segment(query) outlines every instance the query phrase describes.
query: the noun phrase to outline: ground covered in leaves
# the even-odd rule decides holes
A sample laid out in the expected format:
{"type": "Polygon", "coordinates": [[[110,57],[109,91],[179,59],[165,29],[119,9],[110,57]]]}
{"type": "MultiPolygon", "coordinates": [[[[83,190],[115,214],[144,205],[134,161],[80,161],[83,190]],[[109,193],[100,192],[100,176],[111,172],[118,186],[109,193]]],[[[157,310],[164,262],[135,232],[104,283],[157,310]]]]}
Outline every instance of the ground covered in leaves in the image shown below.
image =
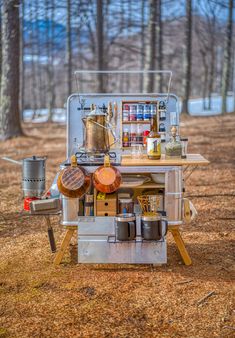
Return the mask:
{"type": "MultiPolygon", "coordinates": [[[[193,265],[188,267],[183,265],[170,234],[168,236],[168,262],[166,266],[154,267],[143,265],[76,265],[68,252],[63,263],[58,268],[52,265],[53,256],[49,249],[46,226],[40,217],[21,217],[19,213],[22,209],[21,182],[21,167],[0,160],[0,337],[201,337],[235,337],[234,276],[234,252],[235,192],[235,114],[230,114],[223,117],[195,118],[187,117],[182,120],[182,134],[190,138],[189,152],[202,154],[212,162],[209,166],[200,168],[192,174],[187,183],[186,195],[193,201],[199,213],[198,218],[190,224],[182,227],[183,236],[193,261],[193,265]],[[198,301],[211,292],[211,296],[199,305],[198,301]]],[[[20,159],[34,154],[47,156],[47,182],[49,186],[60,164],[65,158],[65,127],[57,124],[26,124],[24,128],[26,136],[0,143],[0,157],[5,156],[20,159]]],[[[53,216],[52,221],[57,243],[61,241],[64,231],[60,225],[58,216],[53,216]]]]}

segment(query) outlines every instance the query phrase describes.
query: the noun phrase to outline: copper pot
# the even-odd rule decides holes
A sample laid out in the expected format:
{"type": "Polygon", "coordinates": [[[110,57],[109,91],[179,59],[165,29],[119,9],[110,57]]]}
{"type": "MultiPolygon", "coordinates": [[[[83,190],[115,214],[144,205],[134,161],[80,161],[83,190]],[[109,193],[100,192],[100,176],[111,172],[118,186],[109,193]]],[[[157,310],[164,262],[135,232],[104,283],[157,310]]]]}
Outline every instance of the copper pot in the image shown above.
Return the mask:
{"type": "Polygon", "coordinates": [[[104,165],[99,167],[94,173],[93,176],[93,183],[95,188],[99,191],[105,193],[112,193],[116,191],[120,186],[122,181],[120,171],[116,168],[110,165],[110,160],[109,155],[105,155],[104,161],[104,165]]]}
{"type": "Polygon", "coordinates": [[[65,196],[71,198],[80,198],[85,194],[88,192],[90,185],[91,181],[91,177],[90,175],[84,168],[77,166],[77,161],[76,156],[73,155],[71,159],[71,166],[66,168],[62,170],[58,177],[57,182],[58,188],[61,193],[65,196]]]}

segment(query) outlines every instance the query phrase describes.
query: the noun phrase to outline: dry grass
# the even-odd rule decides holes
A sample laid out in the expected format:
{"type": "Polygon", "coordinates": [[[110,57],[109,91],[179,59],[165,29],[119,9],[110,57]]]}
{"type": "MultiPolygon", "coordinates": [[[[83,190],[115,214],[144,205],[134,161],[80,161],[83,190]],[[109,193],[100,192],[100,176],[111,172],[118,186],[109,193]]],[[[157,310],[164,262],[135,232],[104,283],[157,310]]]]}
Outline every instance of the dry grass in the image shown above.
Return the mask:
{"type": "MultiPolygon", "coordinates": [[[[211,161],[210,166],[198,169],[188,180],[186,194],[190,196],[199,213],[197,220],[182,229],[184,238],[193,261],[193,265],[189,267],[182,265],[179,255],[170,235],[168,237],[168,265],[155,268],[144,265],[77,265],[71,262],[68,254],[61,266],[55,268],[52,264],[53,256],[50,252],[47,237],[46,226],[40,217],[20,217],[19,213],[22,208],[20,181],[20,167],[1,161],[0,176],[0,337],[201,337],[235,337],[234,283],[232,278],[234,273],[234,230],[235,174],[234,160],[235,114],[214,118],[183,118],[182,134],[190,136],[190,152],[200,152],[211,161]],[[198,301],[212,291],[216,292],[199,306],[198,301]]],[[[33,125],[25,125],[25,131],[28,136],[0,143],[0,156],[7,156],[19,159],[34,154],[48,156],[47,167],[48,185],[58,169],[59,164],[65,157],[65,128],[60,125],[33,125]]],[[[52,220],[57,242],[61,240],[64,231],[59,224],[59,217],[54,216],[52,220]]]]}

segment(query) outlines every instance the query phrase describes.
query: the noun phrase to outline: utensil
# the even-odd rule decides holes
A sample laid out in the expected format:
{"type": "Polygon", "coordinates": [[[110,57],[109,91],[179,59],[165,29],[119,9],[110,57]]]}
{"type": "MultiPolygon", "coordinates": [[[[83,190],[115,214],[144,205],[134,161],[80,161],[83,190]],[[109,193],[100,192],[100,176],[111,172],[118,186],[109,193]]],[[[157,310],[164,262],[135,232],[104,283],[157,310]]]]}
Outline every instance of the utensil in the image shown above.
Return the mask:
{"type": "Polygon", "coordinates": [[[115,191],[120,187],[122,180],[120,171],[116,168],[110,165],[110,158],[108,154],[106,154],[104,158],[104,165],[99,167],[94,173],[93,176],[93,183],[96,189],[101,192],[106,193],[111,193],[115,191]]]}
{"type": "Polygon", "coordinates": [[[84,194],[88,192],[90,186],[91,180],[90,174],[83,168],[78,166],[77,164],[77,160],[75,155],[74,154],[71,158],[71,166],[66,168],[62,170],[58,177],[57,182],[58,188],[59,190],[64,196],[74,198],[81,198],[84,194]]]}
{"type": "Polygon", "coordinates": [[[160,202],[160,196],[158,195],[141,195],[136,197],[141,207],[143,215],[149,216],[154,215],[152,216],[157,215],[160,202]]]}

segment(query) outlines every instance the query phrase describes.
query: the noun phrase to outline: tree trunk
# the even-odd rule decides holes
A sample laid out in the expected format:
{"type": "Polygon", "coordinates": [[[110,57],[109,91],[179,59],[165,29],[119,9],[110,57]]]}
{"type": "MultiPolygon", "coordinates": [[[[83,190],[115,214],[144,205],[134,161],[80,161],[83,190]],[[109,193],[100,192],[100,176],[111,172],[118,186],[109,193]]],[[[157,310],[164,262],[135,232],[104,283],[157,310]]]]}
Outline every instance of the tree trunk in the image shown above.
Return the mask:
{"type": "Polygon", "coordinates": [[[25,76],[24,57],[24,19],[25,11],[24,0],[21,0],[21,6],[20,25],[20,117],[22,122],[24,118],[24,86],[25,76]]]}
{"type": "Polygon", "coordinates": [[[222,75],[222,114],[225,114],[227,111],[227,103],[226,101],[228,88],[229,86],[229,76],[230,70],[229,70],[231,59],[231,48],[232,42],[233,22],[233,6],[234,0],[229,0],[229,10],[228,17],[226,34],[225,41],[226,44],[224,52],[223,72],[222,75]]]}
{"type": "MultiPolygon", "coordinates": [[[[1,35],[2,37],[1,29],[2,23],[1,14],[0,17],[0,104],[1,102],[1,82],[2,66],[2,41],[1,43],[2,38],[1,35]]],[[[1,10],[1,4],[0,6],[0,12],[1,10]]]]}
{"type": "Polygon", "coordinates": [[[19,14],[19,0],[3,0],[2,5],[2,66],[1,89],[0,125],[0,139],[5,140],[12,137],[22,135],[22,131],[20,121],[19,96],[20,69],[19,64],[20,56],[19,33],[20,29],[19,14]]]}
{"type": "Polygon", "coordinates": [[[33,3],[31,1],[30,6],[30,11],[29,18],[31,25],[30,39],[30,43],[31,51],[30,50],[31,58],[31,76],[30,80],[32,97],[31,107],[29,107],[33,110],[33,114],[32,119],[36,119],[35,118],[37,115],[37,98],[36,91],[37,87],[36,78],[35,56],[35,35],[33,22],[34,20],[34,13],[35,15],[33,3]]]}
{"type": "MultiPolygon", "coordinates": [[[[162,19],[162,7],[161,0],[158,0],[157,9],[157,41],[158,39],[157,46],[158,46],[157,51],[157,61],[158,69],[161,70],[163,69],[163,38],[162,19]]],[[[159,74],[158,79],[158,90],[161,94],[163,91],[163,81],[162,74],[159,74]]]]}
{"type": "Polygon", "coordinates": [[[48,28],[47,53],[48,63],[47,67],[47,71],[48,89],[49,89],[48,94],[48,121],[51,122],[52,120],[53,114],[53,110],[55,107],[55,95],[54,74],[54,53],[53,49],[54,29],[54,9],[55,7],[54,0],[49,1],[49,0],[46,1],[47,9],[47,17],[49,22],[50,20],[51,24],[51,26],[49,30],[48,28]],[[49,7],[51,11],[49,17],[48,11],[49,7]]]}
{"type": "Polygon", "coordinates": [[[71,95],[72,91],[72,79],[73,81],[72,74],[72,57],[71,38],[71,0],[67,0],[67,7],[66,26],[66,55],[67,75],[67,96],[71,95]]]}
{"type": "Polygon", "coordinates": [[[188,102],[190,94],[191,76],[191,55],[192,35],[192,0],[187,0],[186,3],[186,44],[185,42],[186,48],[185,68],[184,89],[184,94],[182,106],[182,112],[188,114],[189,114],[188,106],[188,102]]]}
{"type": "Polygon", "coordinates": [[[211,96],[213,92],[214,84],[215,63],[216,61],[215,47],[216,23],[216,17],[214,11],[210,30],[210,53],[211,57],[210,66],[209,81],[208,100],[208,108],[210,111],[211,107],[211,96]]]}
{"type": "MultiPolygon", "coordinates": [[[[97,9],[97,49],[96,47],[97,53],[97,57],[98,69],[99,71],[104,70],[104,52],[103,29],[103,2],[102,0],[98,0],[96,1],[97,9]]],[[[103,74],[98,74],[98,79],[97,77],[98,83],[98,92],[103,93],[101,92],[105,92],[104,83],[104,79],[103,74]]]]}
{"type": "MultiPolygon", "coordinates": [[[[156,66],[156,32],[157,12],[158,0],[149,0],[149,12],[148,33],[148,43],[146,47],[146,58],[145,69],[148,70],[155,70],[156,66]]],[[[145,75],[144,87],[144,91],[149,93],[154,92],[154,74],[149,73],[146,77],[145,75]]]]}
{"type": "MultiPolygon", "coordinates": [[[[142,0],[141,7],[141,44],[140,51],[141,63],[140,67],[142,71],[144,69],[145,59],[145,0],[142,0]]],[[[140,93],[144,92],[143,91],[143,85],[144,77],[142,73],[140,76],[140,93]]]]}
{"type": "Polygon", "coordinates": [[[207,93],[208,81],[208,66],[206,60],[206,52],[204,50],[200,50],[201,55],[202,57],[203,67],[204,69],[202,77],[203,86],[202,87],[203,105],[203,109],[205,110],[209,108],[207,107],[206,102],[207,93]]]}

